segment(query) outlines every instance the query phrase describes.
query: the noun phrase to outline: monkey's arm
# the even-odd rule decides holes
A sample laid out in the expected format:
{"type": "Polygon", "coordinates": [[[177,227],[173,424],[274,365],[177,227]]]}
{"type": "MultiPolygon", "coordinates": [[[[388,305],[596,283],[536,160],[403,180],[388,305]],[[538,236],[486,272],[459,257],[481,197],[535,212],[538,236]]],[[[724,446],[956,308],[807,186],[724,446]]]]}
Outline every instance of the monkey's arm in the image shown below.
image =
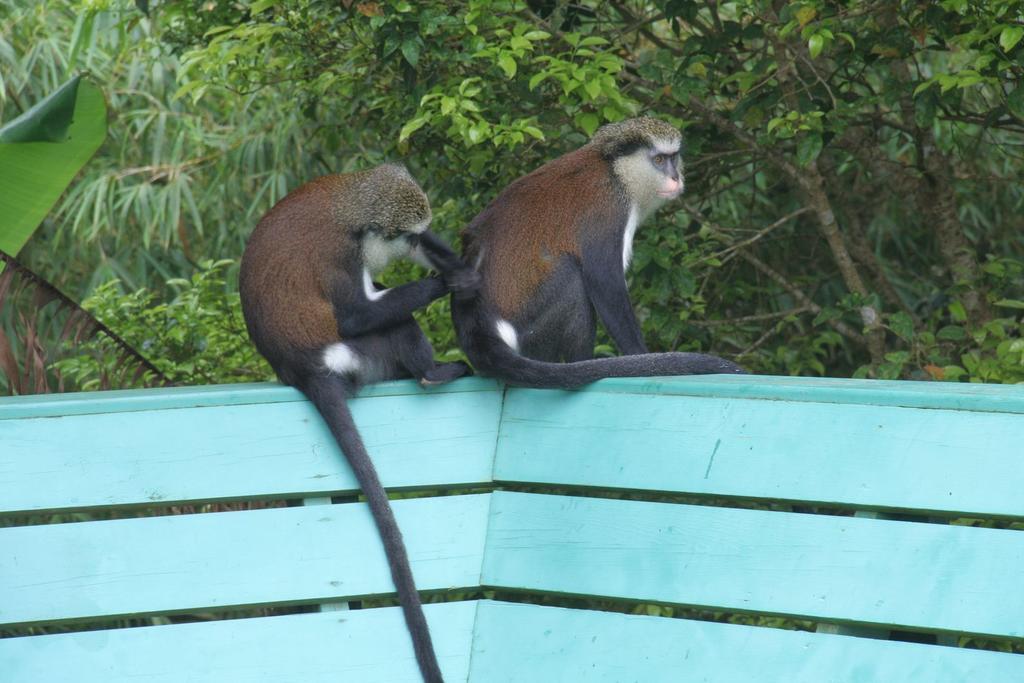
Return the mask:
{"type": "Polygon", "coordinates": [[[371,300],[364,291],[353,297],[350,289],[340,291],[334,298],[333,305],[340,335],[344,338],[357,336],[389,328],[408,320],[415,310],[422,308],[448,292],[448,286],[438,277],[428,277],[421,280],[390,289],[375,292],[375,297],[371,300]],[[342,291],[349,291],[349,296],[343,296],[342,291]]]}
{"type": "Polygon", "coordinates": [[[414,254],[422,264],[438,271],[453,294],[457,299],[466,300],[474,296],[480,285],[481,280],[479,274],[471,268],[440,238],[431,231],[427,230],[416,235],[416,242],[414,248],[414,254]]]}
{"type": "Polygon", "coordinates": [[[595,244],[590,247],[583,247],[581,255],[581,264],[586,292],[600,319],[617,346],[622,355],[633,355],[647,353],[647,348],[638,322],[630,300],[625,278],[622,261],[622,254],[614,250],[604,248],[599,244],[595,244]]]}
{"type": "Polygon", "coordinates": [[[414,252],[425,264],[443,274],[466,267],[461,258],[455,254],[448,244],[430,230],[426,230],[414,236],[414,252]]]}

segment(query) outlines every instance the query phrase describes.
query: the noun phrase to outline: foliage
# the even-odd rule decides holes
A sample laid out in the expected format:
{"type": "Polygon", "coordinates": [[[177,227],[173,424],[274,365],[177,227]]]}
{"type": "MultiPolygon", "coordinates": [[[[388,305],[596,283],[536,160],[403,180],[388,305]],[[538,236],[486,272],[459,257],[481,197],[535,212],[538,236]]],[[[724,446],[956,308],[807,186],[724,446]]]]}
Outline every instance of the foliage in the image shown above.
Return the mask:
{"type": "Polygon", "coordinates": [[[73,178],[99,147],[106,134],[106,111],[102,93],[92,84],[76,76],[17,118],[0,126],[0,186],[5,187],[0,199],[0,249],[10,254],[17,254],[51,209],[73,178]]]}
{"type": "MultiPolygon", "coordinates": [[[[119,292],[118,281],[112,281],[99,287],[82,305],[110,327],[117,329],[126,341],[145,355],[174,384],[209,384],[272,379],[272,371],[248,341],[237,292],[232,293],[226,287],[224,272],[230,261],[205,261],[190,279],[175,279],[166,284],[177,293],[169,302],[157,302],[153,292],[143,289],[125,294],[119,292]]],[[[96,389],[96,378],[115,360],[106,339],[98,339],[77,347],[85,353],[59,361],[56,367],[82,390],[96,389]]]]}
{"type": "Polygon", "coordinates": [[[92,385],[103,389],[128,385],[153,386],[167,381],[159,371],[118,335],[49,282],[0,249],[0,394],[19,394],[60,392],[69,388],[65,377],[53,363],[63,347],[75,347],[84,342],[79,352],[87,354],[91,351],[105,357],[102,366],[95,368],[89,379],[92,385]]]}
{"type": "MultiPolygon", "coordinates": [[[[1002,314],[976,327],[968,326],[966,310],[961,300],[953,299],[934,313],[927,329],[915,329],[913,321],[907,314],[900,312],[888,315],[886,327],[908,345],[907,349],[887,353],[885,362],[877,369],[880,378],[895,379],[923,368],[933,379],[955,381],[964,378],[985,382],[1024,383],[1024,319],[1019,311],[1024,311],[1024,301],[1007,298],[996,298],[993,307],[1002,314]]],[[[1009,296],[1020,295],[1020,284],[1024,277],[1024,264],[1017,260],[992,260],[983,266],[989,288],[997,297],[1001,291],[1009,296]]]]}
{"type": "MultiPolygon", "coordinates": [[[[733,3],[615,0],[604,2],[438,0],[193,2],[162,0],[145,17],[127,0],[92,0],[75,11],[17,0],[0,0],[12,12],[10,49],[0,49],[8,93],[40,88],[74,58],[105,82],[116,117],[105,149],[25,257],[85,290],[116,275],[130,288],[158,288],[209,258],[237,258],[256,218],[288,190],[314,175],[400,160],[424,183],[435,209],[435,227],[449,239],[509,181],[585,141],[596,126],[634,114],[653,113],[684,127],[689,186],[683,201],[651,218],[638,234],[630,288],[651,349],[706,349],[735,358],[756,372],[1011,381],[1020,380],[1021,263],[1024,258],[1024,39],[1024,1],[854,2],[741,0],[733,3]],[[55,268],[48,259],[57,247],[69,261],[55,268]]],[[[422,316],[441,353],[455,354],[443,303],[422,316]]],[[[402,266],[391,277],[412,277],[423,272],[402,266]]]]}

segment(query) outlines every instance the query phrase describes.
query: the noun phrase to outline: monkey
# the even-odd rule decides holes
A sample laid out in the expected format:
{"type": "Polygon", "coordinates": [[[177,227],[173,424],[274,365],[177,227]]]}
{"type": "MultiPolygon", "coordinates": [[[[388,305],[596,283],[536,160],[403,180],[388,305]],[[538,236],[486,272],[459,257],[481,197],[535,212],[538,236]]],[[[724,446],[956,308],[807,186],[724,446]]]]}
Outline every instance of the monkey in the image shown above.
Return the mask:
{"type": "Polygon", "coordinates": [[[463,231],[463,258],[475,266],[483,280],[477,296],[452,302],[452,315],[459,342],[475,370],[512,384],[542,388],[574,388],[605,377],[646,376],[745,372],[739,365],[712,355],[696,353],[648,353],[629,295],[624,275],[632,256],[632,243],[638,225],[664,203],[676,198],[684,189],[681,156],[681,135],[676,128],[655,118],[639,117],[599,127],[587,145],[553,160],[508,185],[463,231]],[[615,358],[592,359],[598,317],[623,355],[615,358]]]}
{"type": "Polygon", "coordinates": [[[428,228],[432,215],[426,195],[403,166],[386,164],[364,171],[324,176],[304,184],[284,197],[260,220],[249,239],[241,261],[239,287],[244,318],[251,339],[284,384],[298,388],[317,408],[353,469],[380,533],[421,673],[428,683],[443,681],[401,535],[388,500],[346,403],[362,384],[411,376],[427,386],[447,382],[465,374],[469,368],[462,362],[435,364],[432,347],[411,314],[450,291],[457,298],[474,295],[480,277],[428,228]],[[393,259],[407,257],[440,273],[390,289],[378,289],[371,277],[393,259]]]}

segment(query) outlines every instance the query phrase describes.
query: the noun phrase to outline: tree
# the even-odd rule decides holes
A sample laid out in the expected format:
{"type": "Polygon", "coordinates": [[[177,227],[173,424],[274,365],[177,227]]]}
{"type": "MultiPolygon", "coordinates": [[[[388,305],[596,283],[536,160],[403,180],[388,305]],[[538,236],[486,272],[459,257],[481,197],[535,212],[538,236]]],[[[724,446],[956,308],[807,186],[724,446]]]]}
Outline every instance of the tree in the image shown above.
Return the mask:
{"type": "MultiPolygon", "coordinates": [[[[638,235],[631,286],[651,349],[712,349],[762,372],[1016,381],[1023,379],[1021,325],[1024,236],[1021,145],[1024,132],[1024,2],[735,2],[483,2],[290,2],[210,3],[195,12],[193,2],[152,2],[148,18],[121,2],[97,13],[131,36],[144,36],[147,55],[126,41],[116,60],[162,65],[165,76],[155,104],[137,109],[138,122],[166,110],[184,121],[178,157],[165,170],[109,179],[104,202],[69,196],[63,217],[119,201],[124,219],[167,251],[148,256],[172,276],[200,257],[236,257],[257,215],[302,179],[391,159],[405,162],[430,193],[439,230],[451,237],[507,182],[584,141],[599,124],[639,113],[653,113],[684,127],[689,186],[680,211],[665,210],[638,235]],[[191,194],[195,210],[145,218],[146,197],[164,196],[164,182],[217,190],[191,194]]],[[[454,346],[442,305],[424,317],[441,349],[454,346]]],[[[110,241],[110,227],[81,219],[74,232],[110,241]]],[[[151,150],[158,136],[152,122],[134,129],[143,149],[151,150]]],[[[136,164],[124,139],[119,168],[136,164]]],[[[127,254],[137,232],[111,250],[127,254]]],[[[154,280],[153,273],[140,271],[132,287],[154,280]]]]}

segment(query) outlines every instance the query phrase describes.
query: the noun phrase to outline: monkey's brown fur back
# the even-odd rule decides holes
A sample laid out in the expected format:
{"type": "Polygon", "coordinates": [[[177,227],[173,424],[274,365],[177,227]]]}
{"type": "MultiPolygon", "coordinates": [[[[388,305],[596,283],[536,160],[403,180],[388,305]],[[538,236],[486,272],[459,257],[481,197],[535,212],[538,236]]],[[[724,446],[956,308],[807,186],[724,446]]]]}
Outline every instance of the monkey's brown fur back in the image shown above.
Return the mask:
{"type": "Polygon", "coordinates": [[[474,265],[479,258],[484,285],[481,295],[504,316],[508,316],[533,295],[564,254],[579,256],[580,230],[588,224],[608,224],[608,220],[593,220],[598,212],[608,212],[607,197],[618,197],[620,193],[613,183],[607,162],[594,145],[588,145],[555,159],[512,183],[473,220],[463,234],[467,261],[474,265]],[[548,195],[558,192],[559,201],[551,202],[548,195]],[[489,245],[480,258],[481,243],[489,245]]]}
{"type": "Polygon", "coordinates": [[[337,226],[334,207],[339,197],[344,196],[348,177],[341,175],[332,175],[316,179],[296,189],[275,205],[260,221],[251,236],[242,259],[240,281],[243,303],[247,303],[246,318],[251,336],[269,344],[283,343],[292,349],[315,350],[340,340],[329,295],[328,274],[336,274],[338,261],[350,247],[350,226],[337,226]],[[257,318],[260,322],[259,327],[249,323],[257,318]]]}
{"type": "Polygon", "coordinates": [[[299,187],[276,204],[261,220],[251,236],[242,259],[240,278],[243,308],[250,334],[261,350],[272,355],[279,351],[314,351],[341,340],[331,298],[340,290],[363,287],[353,259],[360,258],[357,233],[371,227],[385,238],[394,238],[431,217],[427,196],[403,166],[385,164],[364,171],[320,177],[299,187]]]}

